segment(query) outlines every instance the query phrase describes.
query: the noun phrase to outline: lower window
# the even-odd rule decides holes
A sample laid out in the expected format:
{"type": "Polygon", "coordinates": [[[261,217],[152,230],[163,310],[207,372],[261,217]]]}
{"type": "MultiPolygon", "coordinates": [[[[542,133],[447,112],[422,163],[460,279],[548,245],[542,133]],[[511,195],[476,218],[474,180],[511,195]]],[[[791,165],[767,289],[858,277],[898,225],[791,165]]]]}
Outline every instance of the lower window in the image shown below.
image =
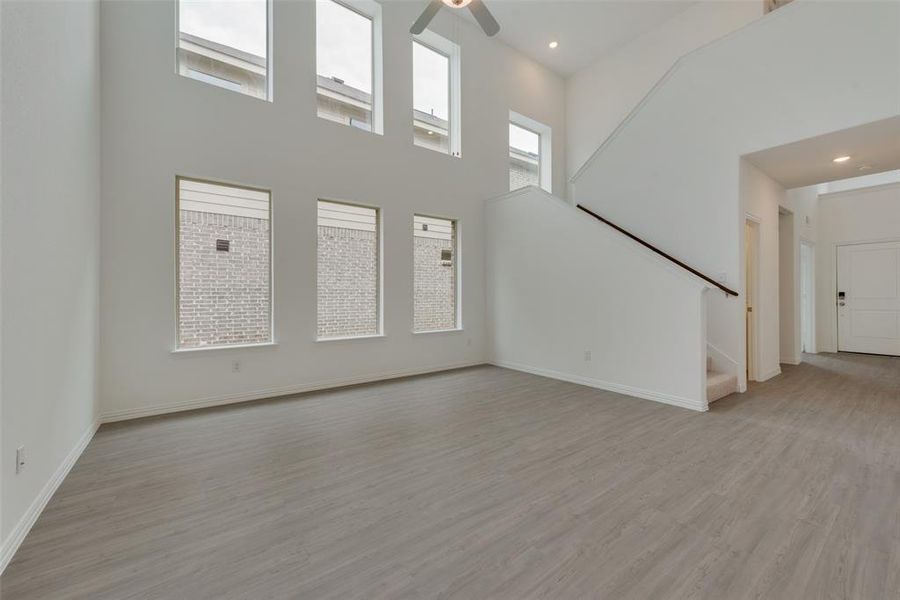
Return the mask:
{"type": "Polygon", "coordinates": [[[456,222],[452,220],[419,215],[415,215],[413,236],[414,240],[414,332],[423,332],[457,329],[459,325],[458,318],[458,255],[457,229],[456,222]]]}
{"type": "Polygon", "coordinates": [[[319,200],[318,205],[317,281],[317,337],[323,339],[380,335],[380,299],[379,216],[378,209],[338,202],[319,200]]]}
{"type": "Polygon", "coordinates": [[[272,342],[271,294],[271,279],[270,192],[263,190],[178,177],[177,186],[178,239],[177,244],[177,347],[183,349],[272,342]]]}

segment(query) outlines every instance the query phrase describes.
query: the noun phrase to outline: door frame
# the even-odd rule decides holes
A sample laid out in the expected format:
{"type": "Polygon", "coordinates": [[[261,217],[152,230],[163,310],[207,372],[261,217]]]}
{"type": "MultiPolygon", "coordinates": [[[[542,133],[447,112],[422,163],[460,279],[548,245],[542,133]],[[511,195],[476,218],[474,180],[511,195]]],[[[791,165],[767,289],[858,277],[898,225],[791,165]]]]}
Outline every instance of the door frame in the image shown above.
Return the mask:
{"type": "Polygon", "coordinates": [[[759,308],[760,236],[762,220],[758,217],[750,213],[745,213],[743,232],[745,253],[742,269],[744,273],[743,281],[745,300],[744,318],[745,328],[745,370],[747,381],[758,381],[759,353],[759,308]],[[748,227],[753,232],[748,244],[747,235],[748,227]],[[749,313],[745,310],[748,304],[753,309],[749,313]],[[749,293],[746,283],[750,280],[749,293]],[[751,272],[746,272],[749,264],[751,272]]]}
{"type": "Polygon", "coordinates": [[[809,320],[809,346],[805,353],[817,353],[816,328],[816,246],[815,242],[801,238],[799,243],[800,251],[799,279],[800,287],[800,324],[800,348],[802,353],[805,343],[802,324],[804,312],[806,308],[809,320]],[[808,285],[809,292],[805,307],[802,295],[803,279],[805,275],[809,278],[808,285]],[[809,262],[808,267],[808,272],[804,274],[803,263],[803,251],[804,247],[808,249],[809,262]]]}

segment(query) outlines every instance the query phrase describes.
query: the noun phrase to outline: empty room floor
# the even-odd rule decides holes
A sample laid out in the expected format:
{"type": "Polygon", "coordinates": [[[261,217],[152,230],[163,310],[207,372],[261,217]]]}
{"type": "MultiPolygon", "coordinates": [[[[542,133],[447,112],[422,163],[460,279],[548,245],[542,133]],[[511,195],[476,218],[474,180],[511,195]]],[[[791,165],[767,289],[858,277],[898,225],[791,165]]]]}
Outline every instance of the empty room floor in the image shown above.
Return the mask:
{"type": "Polygon", "coordinates": [[[704,414],[503,369],[484,367],[103,426],[39,519],[0,581],[3,599],[259,598],[692,598],[879,599],[900,597],[900,359],[853,355],[816,355],[772,380],[718,402],[704,414]]]}

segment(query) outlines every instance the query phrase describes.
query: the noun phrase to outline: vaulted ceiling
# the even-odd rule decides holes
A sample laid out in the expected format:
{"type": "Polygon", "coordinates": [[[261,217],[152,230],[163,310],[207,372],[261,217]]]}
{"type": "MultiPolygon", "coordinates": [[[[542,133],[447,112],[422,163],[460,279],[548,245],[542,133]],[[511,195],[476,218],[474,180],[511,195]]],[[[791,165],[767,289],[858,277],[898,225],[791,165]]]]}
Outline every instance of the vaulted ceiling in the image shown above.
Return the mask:
{"type": "MultiPolygon", "coordinates": [[[[501,30],[498,36],[502,41],[558,73],[567,76],[588,65],[604,54],[654,28],[695,2],[691,0],[484,0],[486,4],[500,23],[501,30]],[[547,45],[556,40],[560,46],[551,50],[547,45]]],[[[468,20],[467,11],[460,11],[468,20]]]]}

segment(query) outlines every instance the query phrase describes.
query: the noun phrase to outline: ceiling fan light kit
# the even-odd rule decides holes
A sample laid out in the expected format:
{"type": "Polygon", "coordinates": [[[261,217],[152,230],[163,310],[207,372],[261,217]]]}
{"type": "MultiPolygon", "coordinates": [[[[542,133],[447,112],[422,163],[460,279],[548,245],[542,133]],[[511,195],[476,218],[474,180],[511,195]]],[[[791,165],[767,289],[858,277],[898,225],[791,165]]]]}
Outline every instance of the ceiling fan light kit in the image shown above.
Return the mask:
{"type": "Polygon", "coordinates": [[[443,5],[456,9],[467,7],[480,26],[489,37],[496,35],[500,31],[500,26],[496,20],[481,0],[430,0],[425,9],[410,29],[411,34],[417,35],[423,32],[443,5]]]}

